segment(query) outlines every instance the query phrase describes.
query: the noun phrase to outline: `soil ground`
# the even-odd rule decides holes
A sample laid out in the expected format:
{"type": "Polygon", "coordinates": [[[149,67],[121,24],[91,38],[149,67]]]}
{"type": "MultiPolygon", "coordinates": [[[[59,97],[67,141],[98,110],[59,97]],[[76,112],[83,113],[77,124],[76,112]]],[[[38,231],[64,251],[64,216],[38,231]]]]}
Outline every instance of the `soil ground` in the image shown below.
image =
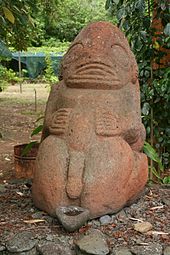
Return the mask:
{"type": "MultiPolygon", "coordinates": [[[[20,93],[20,86],[18,85],[9,86],[8,89],[0,93],[0,148],[0,183],[5,180],[10,179],[14,173],[13,154],[13,150],[15,145],[24,143],[28,143],[32,140],[30,136],[35,127],[39,125],[36,121],[39,117],[43,116],[47,99],[49,93],[49,89],[47,84],[22,84],[22,93],[20,93]],[[37,104],[36,108],[35,101],[35,89],[36,90],[37,104]]],[[[40,136],[36,136],[32,139],[39,140],[40,136]]]]}

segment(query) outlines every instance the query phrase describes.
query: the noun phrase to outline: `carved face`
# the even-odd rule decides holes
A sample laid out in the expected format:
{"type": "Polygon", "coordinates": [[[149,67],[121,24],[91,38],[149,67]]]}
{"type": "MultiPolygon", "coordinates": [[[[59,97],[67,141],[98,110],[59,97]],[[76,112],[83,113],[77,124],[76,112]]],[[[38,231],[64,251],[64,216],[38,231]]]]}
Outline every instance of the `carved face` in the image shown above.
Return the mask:
{"type": "Polygon", "coordinates": [[[125,37],[121,31],[115,26],[110,23],[106,22],[95,22],[83,29],[75,39],[68,51],[64,57],[62,63],[61,75],[65,82],[68,87],[78,88],[111,89],[118,89],[124,86],[130,82],[135,83],[137,79],[137,67],[135,59],[130,49],[127,41],[125,37]]]}

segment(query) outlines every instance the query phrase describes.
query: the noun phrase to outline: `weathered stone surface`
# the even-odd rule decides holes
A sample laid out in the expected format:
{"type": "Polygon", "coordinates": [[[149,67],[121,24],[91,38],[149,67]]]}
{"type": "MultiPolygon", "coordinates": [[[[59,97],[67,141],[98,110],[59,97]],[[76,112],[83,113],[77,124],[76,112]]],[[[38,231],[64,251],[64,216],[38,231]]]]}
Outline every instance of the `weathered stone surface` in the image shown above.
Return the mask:
{"type": "Polygon", "coordinates": [[[0,184],[0,195],[6,192],[6,189],[4,184],[0,184]]]}
{"type": "Polygon", "coordinates": [[[85,224],[88,219],[90,214],[88,209],[86,209],[76,206],[69,206],[67,207],[58,207],[56,210],[56,215],[58,219],[65,229],[70,232],[74,231],[78,229],[85,224]]]}
{"type": "Polygon", "coordinates": [[[64,254],[71,255],[73,254],[71,250],[67,247],[65,246],[60,242],[43,242],[37,246],[37,248],[38,252],[42,255],[62,255],[64,254]]]}
{"type": "Polygon", "coordinates": [[[170,200],[169,199],[165,197],[165,198],[162,199],[163,203],[168,206],[170,206],[170,200]]]}
{"type": "Polygon", "coordinates": [[[101,225],[106,225],[112,222],[112,218],[108,215],[103,215],[105,216],[100,217],[99,222],[100,220],[101,225]]]}
{"type": "Polygon", "coordinates": [[[55,209],[60,206],[76,205],[89,209],[91,218],[117,212],[124,206],[134,200],[142,190],[146,182],[148,174],[146,156],[141,151],[145,138],[145,132],[140,115],[140,100],[136,61],[122,32],[115,26],[107,22],[97,22],[89,25],[81,31],[72,44],[62,61],[60,80],[59,84],[53,86],[47,103],[42,140],[39,150],[36,163],[36,170],[32,187],[33,197],[36,206],[52,215],[56,214],[55,209]]]}
{"type": "Polygon", "coordinates": [[[128,219],[126,214],[124,210],[123,209],[115,215],[118,221],[121,222],[126,222],[128,219]]]}
{"type": "Polygon", "coordinates": [[[135,255],[161,255],[162,253],[162,246],[159,244],[155,243],[151,243],[146,246],[134,246],[131,248],[131,252],[135,255]]]}
{"type": "Polygon", "coordinates": [[[101,225],[99,221],[100,220],[93,220],[88,223],[88,224],[92,225],[93,228],[99,228],[101,225]]]}
{"type": "Polygon", "coordinates": [[[153,228],[152,224],[149,222],[141,222],[134,224],[134,229],[139,232],[141,233],[145,233],[149,231],[153,228]]]}
{"type": "Polygon", "coordinates": [[[118,247],[120,248],[113,249],[112,253],[110,254],[113,255],[132,255],[132,254],[128,248],[124,247],[118,247]]]}
{"type": "Polygon", "coordinates": [[[105,237],[101,231],[92,229],[94,230],[87,231],[87,235],[86,235],[80,238],[81,239],[76,242],[76,254],[79,255],[105,255],[109,253],[109,250],[105,237]]]}
{"type": "Polygon", "coordinates": [[[5,246],[5,245],[0,244],[0,252],[4,251],[6,249],[5,246]]]}
{"type": "Polygon", "coordinates": [[[17,253],[19,252],[14,252],[13,254],[13,252],[8,254],[13,255],[38,255],[36,248],[34,248],[28,251],[22,252],[17,253]]]}
{"type": "Polygon", "coordinates": [[[168,247],[165,247],[164,252],[163,254],[166,255],[170,255],[170,246],[166,246],[168,247]]]}
{"type": "Polygon", "coordinates": [[[37,241],[37,240],[33,238],[33,236],[32,232],[27,231],[23,231],[17,234],[11,239],[7,242],[6,246],[8,251],[13,252],[11,253],[17,252],[15,253],[28,251],[30,250],[36,245],[37,241]]]}

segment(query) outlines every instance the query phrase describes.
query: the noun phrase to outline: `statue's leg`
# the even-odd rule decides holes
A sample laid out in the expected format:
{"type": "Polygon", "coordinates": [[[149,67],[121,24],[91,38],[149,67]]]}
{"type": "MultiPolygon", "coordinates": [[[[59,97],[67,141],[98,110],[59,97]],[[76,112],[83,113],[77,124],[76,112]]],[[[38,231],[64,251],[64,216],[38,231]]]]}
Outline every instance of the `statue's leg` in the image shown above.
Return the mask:
{"type": "Polygon", "coordinates": [[[64,141],[56,136],[50,135],[41,143],[36,161],[36,168],[35,175],[33,181],[32,193],[34,202],[37,207],[51,214],[51,215],[55,215],[55,210],[57,206],[63,205],[65,206],[69,204],[68,198],[66,194],[65,188],[67,179],[67,168],[69,157],[66,145],[64,141]]]}
{"type": "Polygon", "coordinates": [[[92,218],[98,216],[108,213],[116,212],[122,208],[126,203],[129,198],[129,189],[127,186],[130,177],[134,166],[134,159],[133,152],[131,148],[123,139],[119,137],[107,138],[99,137],[93,145],[89,151],[85,161],[84,183],[84,187],[81,198],[81,206],[85,207],[90,209],[92,218]]]}
{"type": "Polygon", "coordinates": [[[129,205],[139,198],[146,183],[148,178],[148,163],[147,156],[144,154],[139,152],[133,151],[134,157],[134,167],[128,182],[127,185],[127,187],[129,195],[129,200],[127,201],[127,205],[129,205]]]}
{"type": "Polygon", "coordinates": [[[112,213],[117,211],[121,209],[129,201],[135,198],[142,190],[147,180],[147,160],[144,154],[132,151],[131,147],[122,139],[118,137],[110,138],[98,139],[94,145],[91,148],[86,158],[85,164],[84,183],[84,189],[82,193],[81,202],[82,206],[90,209],[92,218],[98,216],[108,213],[112,213]]]}

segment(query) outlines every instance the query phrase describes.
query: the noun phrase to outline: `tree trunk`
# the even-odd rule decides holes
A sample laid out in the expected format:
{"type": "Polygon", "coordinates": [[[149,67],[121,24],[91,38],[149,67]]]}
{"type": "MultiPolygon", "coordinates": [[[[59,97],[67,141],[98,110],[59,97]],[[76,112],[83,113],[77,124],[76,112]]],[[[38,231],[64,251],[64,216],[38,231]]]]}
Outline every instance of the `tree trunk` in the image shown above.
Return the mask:
{"type": "MultiPolygon", "coordinates": [[[[155,29],[155,34],[153,37],[153,44],[157,50],[158,51],[158,55],[162,54],[160,53],[165,53],[165,55],[159,60],[154,59],[153,64],[153,68],[154,70],[157,69],[170,66],[170,49],[166,49],[165,46],[167,45],[160,46],[158,42],[159,40],[159,34],[161,38],[162,33],[163,35],[164,27],[162,23],[162,19],[159,17],[158,12],[158,1],[160,0],[154,0],[153,21],[152,19],[152,28],[155,29]]],[[[163,13],[163,10],[162,11],[163,13]]]]}

